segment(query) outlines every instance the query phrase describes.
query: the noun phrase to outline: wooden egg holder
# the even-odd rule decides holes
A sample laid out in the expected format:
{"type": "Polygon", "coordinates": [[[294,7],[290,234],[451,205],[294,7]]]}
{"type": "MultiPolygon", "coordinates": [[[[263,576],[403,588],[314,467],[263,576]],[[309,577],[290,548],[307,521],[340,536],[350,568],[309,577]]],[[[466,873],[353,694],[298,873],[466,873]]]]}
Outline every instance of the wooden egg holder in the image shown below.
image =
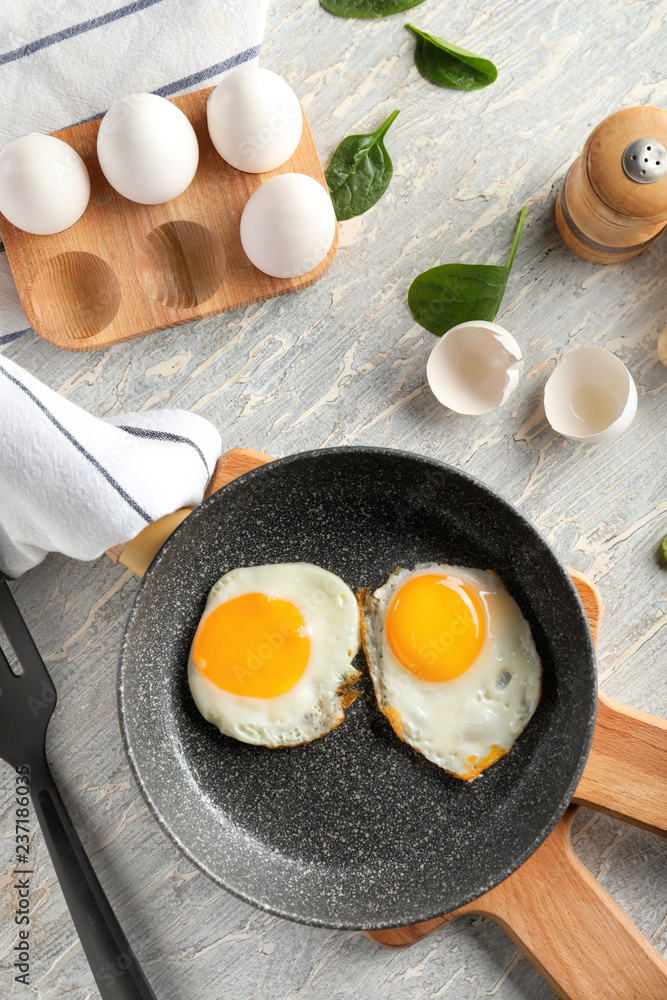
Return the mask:
{"type": "Polygon", "coordinates": [[[239,235],[240,216],[250,195],[269,177],[288,172],[306,173],[326,187],[325,177],[305,114],[300,143],[292,157],[276,171],[251,175],[233,168],[220,157],[209,138],[205,105],[213,86],[172,99],[186,115],[196,131],[201,156],[193,183],[177,198],[163,205],[145,206],[126,200],[107,183],[95,153],[99,119],[51,133],[71,145],[85,161],[91,181],[90,203],[80,220],[67,231],[48,236],[36,236],[17,229],[0,213],[0,231],[23,307],[35,332],[54,345],[77,352],[98,349],[151,332],[231,310],[311,285],[326,272],[337,250],[338,232],[324,261],[301,277],[283,279],[271,277],[258,270],[244,254],[239,235]]]}

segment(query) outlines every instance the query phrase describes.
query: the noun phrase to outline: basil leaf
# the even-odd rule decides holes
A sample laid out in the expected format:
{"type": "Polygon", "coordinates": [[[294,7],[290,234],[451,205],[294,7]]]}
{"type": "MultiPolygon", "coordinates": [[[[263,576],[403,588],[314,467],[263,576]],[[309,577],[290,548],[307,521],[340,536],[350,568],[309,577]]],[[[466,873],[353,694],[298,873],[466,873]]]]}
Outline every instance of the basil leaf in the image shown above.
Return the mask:
{"type": "Polygon", "coordinates": [[[421,4],[425,0],[321,0],[321,5],[331,13],[342,17],[353,18],[379,18],[410,9],[421,4]]]}
{"type": "Polygon", "coordinates": [[[525,205],[521,211],[507,265],[477,265],[461,263],[453,263],[437,266],[423,272],[413,280],[408,293],[408,304],[414,318],[424,328],[439,336],[458,324],[472,320],[493,321],[499,310],[505,291],[510,272],[515,258],[526,213],[525,205]]]}
{"type": "Polygon", "coordinates": [[[424,32],[409,23],[405,27],[416,37],[416,45],[414,54],[415,64],[423,77],[442,86],[465,90],[474,90],[488,86],[496,80],[498,74],[497,69],[491,61],[478,56],[439,37],[424,32]]]}
{"type": "Polygon", "coordinates": [[[389,128],[399,113],[396,109],[376,131],[366,134],[352,135],[344,138],[335,151],[325,173],[337,220],[342,221],[364,213],[380,199],[388,187],[393,174],[393,165],[383,141],[389,128]]]}

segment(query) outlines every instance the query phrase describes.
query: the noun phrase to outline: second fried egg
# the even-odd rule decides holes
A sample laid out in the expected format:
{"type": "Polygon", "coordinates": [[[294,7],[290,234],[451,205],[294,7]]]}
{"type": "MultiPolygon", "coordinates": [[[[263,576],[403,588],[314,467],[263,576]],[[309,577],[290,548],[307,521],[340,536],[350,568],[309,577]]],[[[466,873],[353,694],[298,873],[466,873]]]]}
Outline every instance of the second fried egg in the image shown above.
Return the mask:
{"type": "Polygon", "coordinates": [[[363,590],[359,596],[363,618],[363,642],[378,703],[399,737],[440,767],[468,781],[506,754],[534,714],[540,696],[542,667],[527,620],[499,577],[491,572],[441,564],[423,564],[412,570],[400,568],[373,594],[363,590]]]}

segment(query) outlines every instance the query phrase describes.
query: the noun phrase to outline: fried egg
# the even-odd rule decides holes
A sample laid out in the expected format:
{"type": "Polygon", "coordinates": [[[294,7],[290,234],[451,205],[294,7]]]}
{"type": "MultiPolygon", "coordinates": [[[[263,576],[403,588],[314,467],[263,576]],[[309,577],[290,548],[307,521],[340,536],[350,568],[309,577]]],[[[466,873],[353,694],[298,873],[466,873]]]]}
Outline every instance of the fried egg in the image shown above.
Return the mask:
{"type": "Polygon", "coordinates": [[[376,592],[359,591],[364,647],[379,708],[386,715],[397,735],[434,763],[464,780],[473,779],[507,752],[533,716],[540,697],[542,668],[528,623],[499,577],[492,572],[434,563],[419,565],[413,570],[398,568],[376,592]]]}
{"type": "Polygon", "coordinates": [[[213,585],[193,640],[188,665],[189,687],[200,714],[225,734],[244,742],[272,747],[294,746],[319,738],[343,722],[344,710],[357,695],[349,690],[361,674],[351,663],[360,646],[359,610],[353,593],[339,577],[310,563],[284,563],[233,569],[213,585]]]}

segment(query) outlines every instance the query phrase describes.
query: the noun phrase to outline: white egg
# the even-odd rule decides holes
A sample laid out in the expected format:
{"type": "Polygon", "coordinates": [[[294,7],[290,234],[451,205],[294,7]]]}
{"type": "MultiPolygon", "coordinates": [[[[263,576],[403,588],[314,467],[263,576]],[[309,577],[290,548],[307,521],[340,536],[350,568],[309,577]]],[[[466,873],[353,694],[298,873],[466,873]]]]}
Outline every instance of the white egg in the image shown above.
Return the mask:
{"type": "Polygon", "coordinates": [[[101,168],[109,184],[127,199],[142,204],[161,204],[176,198],[189,186],[195,175],[199,157],[199,147],[194,129],[185,114],[171,102],[155,94],[139,93],[120,99],[113,104],[102,120],[98,134],[97,151],[101,168]]]}
{"type": "Polygon", "coordinates": [[[66,230],[76,223],[86,209],[90,194],[90,182],[86,166],[77,152],[65,142],[53,136],[37,133],[31,133],[11,141],[0,153],[0,210],[12,225],[26,232],[39,235],[50,235],[66,230]]]}
{"type": "Polygon", "coordinates": [[[359,610],[354,596],[342,579],[314,564],[292,563],[239,568],[226,573],[211,590],[192,645],[188,667],[189,687],[200,713],[224,733],[244,742],[272,747],[299,745],[322,736],[342,722],[345,709],[357,695],[347,689],[359,678],[359,671],[350,665],[360,646],[359,610]]]}
{"type": "Polygon", "coordinates": [[[469,781],[507,752],[530,720],[539,702],[542,670],[529,625],[499,577],[493,573],[442,564],[422,564],[411,571],[400,567],[377,592],[360,591],[363,618],[363,642],[378,703],[399,737],[440,767],[461,778],[469,781]]]}
{"type": "Polygon", "coordinates": [[[240,234],[243,248],[250,261],[262,272],[278,278],[298,277],[312,270],[326,257],[335,236],[336,222],[333,206],[327,190],[311,176],[294,173],[287,173],[270,178],[258,187],[246,203],[241,219],[240,234]]]}
{"type": "Polygon", "coordinates": [[[226,75],[209,97],[207,105],[207,118],[210,137],[219,155],[229,164],[239,170],[256,173],[274,170],[287,161],[297,148],[302,134],[303,116],[299,101],[289,84],[274,72],[254,65],[246,65],[226,75]]]}

